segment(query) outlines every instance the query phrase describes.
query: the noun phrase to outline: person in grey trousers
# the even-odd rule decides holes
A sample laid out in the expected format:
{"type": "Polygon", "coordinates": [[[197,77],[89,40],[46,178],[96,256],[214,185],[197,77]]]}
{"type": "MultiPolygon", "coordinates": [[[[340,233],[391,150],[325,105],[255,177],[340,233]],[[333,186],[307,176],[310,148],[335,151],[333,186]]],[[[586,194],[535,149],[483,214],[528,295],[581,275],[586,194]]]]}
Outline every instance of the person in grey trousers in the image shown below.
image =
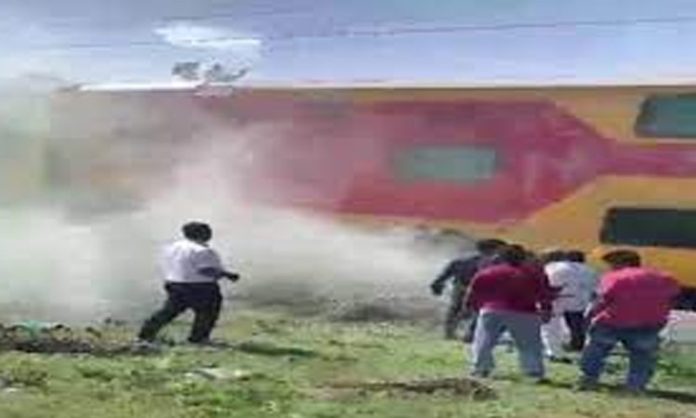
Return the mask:
{"type": "Polygon", "coordinates": [[[476,377],[488,377],[495,365],[493,351],[504,331],[509,332],[518,351],[520,367],[523,373],[539,382],[546,381],[543,354],[543,345],[540,332],[541,324],[549,319],[551,314],[551,290],[542,269],[537,265],[528,261],[525,249],[518,245],[511,245],[501,250],[499,263],[481,270],[473,278],[465,303],[468,308],[478,310],[479,316],[472,346],[472,375],[476,377]]]}

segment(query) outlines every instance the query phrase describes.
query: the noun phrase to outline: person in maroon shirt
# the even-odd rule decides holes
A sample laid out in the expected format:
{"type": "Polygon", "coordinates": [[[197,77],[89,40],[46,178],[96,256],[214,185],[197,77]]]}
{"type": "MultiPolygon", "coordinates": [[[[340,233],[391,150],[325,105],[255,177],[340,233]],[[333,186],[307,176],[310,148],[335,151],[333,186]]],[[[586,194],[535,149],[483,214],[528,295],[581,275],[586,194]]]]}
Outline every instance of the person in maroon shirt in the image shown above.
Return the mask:
{"type": "Polygon", "coordinates": [[[659,346],[659,333],[665,325],[673,303],[679,292],[679,287],[674,279],[668,274],[641,266],[641,258],[636,252],[629,250],[614,250],[604,255],[602,259],[611,266],[611,270],[602,277],[599,285],[597,301],[590,312],[590,320],[589,343],[583,352],[581,363],[582,375],[578,389],[590,389],[596,386],[604,367],[606,358],[619,341],[629,353],[629,368],[626,379],[626,388],[631,391],[643,391],[653,375],[659,346]]]}
{"type": "Polygon", "coordinates": [[[551,295],[547,280],[541,268],[529,260],[523,247],[516,245],[510,245],[501,250],[499,264],[482,269],[473,278],[465,303],[468,308],[478,310],[480,314],[472,345],[473,365],[472,375],[479,377],[487,377],[494,367],[493,351],[504,331],[509,331],[518,350],[520,366],[524,374],[540,381],[544,380],[543,346],[540,334],[541,323],[550,317],[551,305],[551,295]]]}

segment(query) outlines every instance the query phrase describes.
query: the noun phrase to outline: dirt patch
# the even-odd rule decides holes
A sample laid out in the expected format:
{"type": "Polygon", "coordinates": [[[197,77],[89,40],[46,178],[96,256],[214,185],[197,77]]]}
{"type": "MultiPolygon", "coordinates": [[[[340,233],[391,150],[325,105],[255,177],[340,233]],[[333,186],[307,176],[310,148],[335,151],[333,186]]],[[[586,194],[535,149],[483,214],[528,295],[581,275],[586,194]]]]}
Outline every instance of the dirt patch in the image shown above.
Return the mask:
{"type": "Polygon", "coordinates": [[[295,357],[310,358],[323,357],[320,353],[316,351],[298,347],[288,347],[278,346],[270,343],[262,342],[247,341],[230,346],[232,348],[245,353],[250,354],[277,357],[283,357],[288,356],[295,357]]]}
{"type": "Polygon", "coordinates": [[[364,391],[403,392],[409,392],[423,394],[432,394],[438,392],[447,392],[459,396],[464,396],[471,399],[478,400],[485,400],[497,398],[496,392],[490,387],[479,381],[474,379],[458,378],[441,378],[439,379],[432,379],[401,381],[372,381],[350,382],[335,382],[328,385],[329,388],[336,389],[351,389],[364,391]]]}
{"type": "Polygon", "coordinates": [[[277,309],[296,317],[320,317],[339,322],[390,322],[399,321],[437,323],[442,315],[442,302],[432,297],[426,287],[422,289],[407,289],[397,291],[383,287],[366,285],[352,290],[348,295],[346,291],[334,289],[320,289],[300,283],[292,282],[293,288],[289,288],[287,283],[257,285],[242,294],[235,296],[235,300],[243,306],[253,309],[277,309]]]}
{"type": "Polygon", "coordinates": [[[352,301],[344,301],[343,303],[334,305],[328,314],[330,320],[342,322],[435,322],[440,318],[439,308],[432,298],[414,296],[408,297],[398,297],[394,296],[352,301]]]}
{"type": "Polygon", "coordinates": [[[102,356],[155,354],[159,352],[154,346],[147,347],[124,342],[107,331],[91,327],[76,329],[60,324],[34,324],[29,325],[0,326],[0,351],[17,351],[31,353],[60,354],[88,354],[102,356]]]}

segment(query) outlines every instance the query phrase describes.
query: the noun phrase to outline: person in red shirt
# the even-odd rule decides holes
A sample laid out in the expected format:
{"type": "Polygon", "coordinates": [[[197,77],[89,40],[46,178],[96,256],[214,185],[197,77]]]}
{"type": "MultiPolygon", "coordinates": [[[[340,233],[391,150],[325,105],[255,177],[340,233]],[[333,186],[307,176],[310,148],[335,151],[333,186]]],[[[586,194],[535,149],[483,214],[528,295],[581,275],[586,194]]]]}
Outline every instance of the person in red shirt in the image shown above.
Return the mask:
{"type": "Polygon", "coordinates": [[[581,363],[582,376],[580,382],[579,389],[590,389],[596,386],[604,367],[606,358],[617,343],[621,342],[629,354],[629,368],[626,380],[626,388],[631,391],[643,391],[653,375],[659,346],[659,333],[665,325],[673,303],[679,293],[679,287],[675,280],[668,274],[641,266],[641,258],[636,252],[629,250],[615,250],[605,254],[602,258],[612,269],[601,278],[598,293],[598,298],[590,313],[589,343],[583,352],[581,363]]]}
{"type": "Polygon", "coordinates": [[[543,346],[540,334],[541,322],[550,318],[551,304],[551,295],[547,280],[541,268],[528,260],[525,249],[518,245],[509,245],[501,251],[498,264],[482,269],[473,278],[465,301],[467,308],[480,311],[472,345],[473,363],[472,375],[479,377],[487,377],[494,367],[493,351],[504,331],[509,331],[518,350],[520,366],[524,374],[540,381],[544,379],[543,346]]]}

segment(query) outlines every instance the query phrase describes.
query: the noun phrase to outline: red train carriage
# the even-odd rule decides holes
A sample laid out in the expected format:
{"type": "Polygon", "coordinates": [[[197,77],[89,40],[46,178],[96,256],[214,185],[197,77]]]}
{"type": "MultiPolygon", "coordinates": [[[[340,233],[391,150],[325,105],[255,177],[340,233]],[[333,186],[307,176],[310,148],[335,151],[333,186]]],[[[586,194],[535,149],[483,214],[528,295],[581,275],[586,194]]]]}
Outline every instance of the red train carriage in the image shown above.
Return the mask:
{"type": "MultiPolygon", "coordinates": [[[[180,147],[214,126],[217,141],[237,141],[239,132],[262,127],[259,142],[263,157],[244,168],[246,184],[256,197],[272,204],[300,206],[347,216],[455,228],[474,235],[497,235],[536,247],[565,246],[588,250],[615,245],[637,247],[652,263],[674,272],[684,284],[696,285],[696,263],[692,262],[696,243],[696,86],[628,86],[489,88],[363,87],[239,87],[224,95],[203,94],[198,88],[130,90],[86,89],[62,92],[55,97],[55,130],[61,137],[97,148],[112,147],[119,141],[161,141],[180,147]]],[[[93,184],[119,183],[128,176],[146,176],[150,167],[139,171],[131,160],[92,165],[89,173],[73,173],[73,182],[87,178],[93,184]]]]}

